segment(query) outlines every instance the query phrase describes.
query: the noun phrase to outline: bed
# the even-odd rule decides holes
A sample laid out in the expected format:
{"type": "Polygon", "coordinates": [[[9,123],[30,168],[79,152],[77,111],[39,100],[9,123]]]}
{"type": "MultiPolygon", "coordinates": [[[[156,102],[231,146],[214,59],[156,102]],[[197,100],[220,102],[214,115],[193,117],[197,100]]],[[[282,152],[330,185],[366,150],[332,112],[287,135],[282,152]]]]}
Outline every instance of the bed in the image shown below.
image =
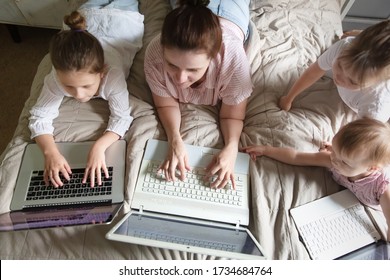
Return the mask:
{"type": "MultiPolygon", "coordinates": [[[[308,151],[316,151],[323,140],[330,140],[340,126],[356,117],[340,100],[331,78],[324,77],[296,99],[290,112],[281,111],[277,106],[277,99],[283,95],[302,72],[329,46],[338,39],[342,33],[340,11],[344,0],[258,0],[251,2],[251,35],[246,47],[253,78],[254,91],[249,101],[241,141],[241,146],[259,143],[293,147],[308,151]]],[[[289,209],[341,190],[324,168],[296,167],[280,163],[268,158],[262,158],[250,163],[251,198],[250,203],[250,228],[261,245],[267,257],[274,260],[305,259],[309,257],[303,245],[299,240],[297,231],[289,213],[289,209]]],[[[211,259],[215,257],[210,256],[121,243],[105,239],[105,235],[114,224],[9,232],[0,232],[0,259],[211,259]]],[[[126,167],[125,206],[120,216],[129,210],[139,167],[147,139],[167,139],[154,109],[150,91],[146,83],[143,70],[143,58],[147,44],[159,32],[165,15],[171,9],[167,0],[140,0],[140,11],[144,16],[145,30],[142,49],[136,55],[128,80],[128,85],[134,120],[125,137],[128,146],[126,167]]],[[[0,177],[0,213],[8,212],[23,151],[27,143],[31,142],[28,124],[29,110],[34,104],[40,93],[44,78],[51,68],[50,58],[46,56],[40,63],[31,88],[30,96],[26,102],[13,138],[1,156],[0,177]]],[[[105,127],[109,114],[107,103],[99,99],[78,105],[78,114],[73,113],[76,100],[64,99],[60,109],[60,117],[55,120],[55,136],[57,141],[84,141],[97,139],[105,127]]],[[[220,148],[224,144],[218,126],[218,111],[216,107],[188,105],[182,105],[182,134],[185,143],[220,148]]]]}

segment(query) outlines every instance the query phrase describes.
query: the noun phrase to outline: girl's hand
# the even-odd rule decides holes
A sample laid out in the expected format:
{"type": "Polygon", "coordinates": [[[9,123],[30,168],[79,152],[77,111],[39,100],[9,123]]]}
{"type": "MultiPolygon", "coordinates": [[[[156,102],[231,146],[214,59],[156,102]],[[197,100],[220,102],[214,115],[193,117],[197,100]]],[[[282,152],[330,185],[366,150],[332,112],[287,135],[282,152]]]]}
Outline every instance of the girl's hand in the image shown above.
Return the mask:
{"type": "Polygon", "coordinates": [[[219,153],[215,155],[210,163],[206,169],[208,172],[206,176],[210,178],[214,177],[211,184],[211,187],[218,188],[224,188],[229,181],[231,181],[233,189],[236,189],[235,182],[234,173],[234,169],[235,163],[237,156],[237,149],[235,146],[227,147],[225,146],[219,153]]]}
{"type": "Polygon", "coordinates": [[[285,111],[289,111],[291,109],[292,103],[287,96],[283,96],[279,99],[279,103],[278,105],[281,109],[285,111]]]}
{"type": "Polygon", "coordinates": [[[61,153],[57,151],[57,152],[50,154],[46,154],[45,157],[44,180],[45,184],[48,186],[51,182],[53,186],[57,188],[58,187],[63,186],[62,177],[66,179],[68,182],[70,179],[71,169],[65,158],[63,157],[61,153]],[[62,176],[59,176],[61,172],[62,176]]]}
{"type": "Polygon", "coordinates": [[[178,169],[179,173],[180,180],[184,181],[186,172],[191,170],[191,169],[188,163],[188,157],[187,152],[185,148],[184,142],[180,139],[181,140],[175,140],[170,143],[169,144],[168,154],[166,159],[161,165],[158,171],[163,173],[167,181],[176,181],[176,173],[178,169]]]}
{"type": "Polygon", "coordinates": [[[90,186],[93,187],[95,186],[95,178],[97,181],[97,185],[101,186],[102,182],[101,177],[102,176],[101,172],[103,171],[105,178],[109,178],[109,173],[106,165],[105,158],[105,148],[95,144],[89,153],[88,157],[87,166],[85,170],[85,173],[83,178],[82,183],[86,183],[86,182],[89,176],[90,178],[90,186]]]}

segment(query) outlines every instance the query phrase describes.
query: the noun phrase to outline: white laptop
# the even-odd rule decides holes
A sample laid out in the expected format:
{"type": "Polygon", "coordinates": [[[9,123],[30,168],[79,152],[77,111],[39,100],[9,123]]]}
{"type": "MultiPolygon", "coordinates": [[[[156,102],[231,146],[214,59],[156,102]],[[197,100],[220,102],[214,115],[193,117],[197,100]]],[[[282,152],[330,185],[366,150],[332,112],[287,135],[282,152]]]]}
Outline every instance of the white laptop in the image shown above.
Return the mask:
{"type": "Polygon", "coordinates": [[[236,186],[235,191],[229,185],[223,189],[210,188],[209,182],[204,179],[204,169],[219,150],[211,148],[185,144],[189,157],[189,163],[192,168],[184,181],[167,182],[163,176],[156,173],[159,166],[165,159],[168,149],[167,142],[153,139],[149,139],[140,169],[131,206],[132,210],[116,225],[107,233],[106,237],[112,240],[183,251],[206,254],[235,259],[248,259],[265,258],[261,247],[247,228],[249,221],[249,155],[240,152],[237,157],[235,168],[236,186]]]}
{"type": "Polygon", "coordinates": [[[363,249],[366,253],[368,247],[372,249],[371,252],[379,251],[379,246],[375,243],[384,236],[375,222],[379,220],[373,218],[372,212],[359,202],[355,195],[347,189],[292,209],[291,208],[290,212],[298,230],[300,237],[312,259],[335,259],[340,258],[347,259],[358,254],[356,250],[363,249]],[[372,244],[372,246],[367,245],[372,244]]]}
{"type": "Polygon", "coordinates": [[[35,143],[27,144],[23,156],[10,206],[11,212],[2,216],[0,220],[13,226],[8,227],[0,224],[0,229],[19,229],[36,228],[66,225],[93,223],[106,223],[112,220],[124,200],[124,188],[126,145],[126,140],[119,140],[112,144],[105,152],[107,166],[109,170],[110,179],[102,175],[102,185],[91,188],[89,182],[82,184],[82,180],[89,152],[94,142],[92,141],[74,143],[70,142],[56,143],[61,153],[67,160],[72,170],[71,181],[64,183],[63,187],[46,186],[43,180],[44,158],[39,146],[35,143]]]}
{"type": "Polygon", "coordinates": [[[340,257],[336,259],[338,260],[390,260],[390,244],[387,242],[383,240],[379,240],[378,242],[372,243],[356,250],[340,257]]]}

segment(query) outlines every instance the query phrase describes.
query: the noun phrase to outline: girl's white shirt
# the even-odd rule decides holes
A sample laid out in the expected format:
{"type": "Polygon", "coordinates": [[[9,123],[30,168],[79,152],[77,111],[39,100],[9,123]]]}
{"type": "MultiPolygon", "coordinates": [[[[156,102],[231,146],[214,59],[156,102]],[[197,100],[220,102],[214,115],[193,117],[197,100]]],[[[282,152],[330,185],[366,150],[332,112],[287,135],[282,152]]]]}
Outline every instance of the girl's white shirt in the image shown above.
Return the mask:
{"type": "MultiPolygon", "coordinates": [[[[108,71],[102,80],[96,98],[101,98],[108,101],[110,111],[110,115],[106,131],[111,131],[122,137],[129,127],[133,119],[130,115],[129,96],[126,81],[136,53],[141,49],[144,31],[144,16],[138,12],[107,8],[89,8],[80,10],[84,15],[87,21],[87,31],[95,36],[101,42],[104,52],[105,58],[105,62],[108,66],[108,71]]],[[[53,120],[59,115],[59,108],[64,97],[70,96],[64,89],[57,79],[56,73],[54,69],[45,77],[43,88],[40,96],[35,105],[30,111],[31,115],[29,125],[32,138],[44,134],[54,134],[53,120]]],[[[63,29],[69,29],[66,25],[63,29]]]]}
{"type": "MultiPolygon", "coordinates": [[[[108,71],[102,79],[97,95],[93,98],[101,98],[108,101],[110,113],[109,119],[106,131],[111,131],[122,137],[129,127],[133,119],[130,114],[129,97],[126,80],[123,71],[117,68],[109,67],[108,71]]],[[[30,111],[30,119],[29,126],[31,133],[31,138],[44,134],[54,134],[53,120],[59,115],[59,108],[65,96],[73,98],[66,92],[57,78],[56,70],[52,67],[52,71],[45,77],[41,94],[33,108],[30,111]]]]}
{"type": "MultiPolygon", "coordinates": [[[[386,80],[374,86],[368,87],[361,90],[354,91],[338,86],[337,87],[340,96],[344,103],[357,113],[358,117],[370,117],[386,123],[390,118],[390,80],[386,80]]],[[[325,71],[331,70],[333,64],[341,52],[355,37],[348,37],[337,42],[330,47],[318,58],[318,64],[321,69],[325,71]]]]}

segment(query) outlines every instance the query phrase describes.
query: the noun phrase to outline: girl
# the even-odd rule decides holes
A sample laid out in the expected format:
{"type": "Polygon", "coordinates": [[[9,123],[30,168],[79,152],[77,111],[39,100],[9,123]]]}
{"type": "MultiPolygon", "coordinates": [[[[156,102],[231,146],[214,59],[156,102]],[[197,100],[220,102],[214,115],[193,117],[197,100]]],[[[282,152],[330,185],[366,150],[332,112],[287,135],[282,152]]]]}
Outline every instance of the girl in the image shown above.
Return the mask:
{"type": "Polygon", "coordinates": [[[152,92],[153,99],[163,126],[167,134],[169,149],[167,157],[160,168],[164,173],[167,180],[176,180],[175,172],[177,168],[180,173],[180,179],[184,180],[186,171],[190,170],[188,163],[188,156],[180,132],[181,113],[179,103],[187,103],[209,105],[215,106],[221,102],[219,117],[225,145],[219,154],[215,156],[207,168],[209,176],[217,174],[217,179],[211,183],[213,187],[223,188],[231,179],[233,188],[235,187],[233,170],[238,150],[239,139],[243,127],[247,98],[251,95],[252,87],[249,63],[246,56],[243,44],[248,35],[249,17],[249,0],[221,1],[209,1],[189,0],[180,2],[179,6],[171,11],[166,17],[164,21],[161,34],[152,40],[146,51],[144,67],[147,81],[152,92]]]}
{"type": "MultiPolygon", "coordinates": [[[[383,168],[390,165],[390,124],[369,118],[362,118],[349,123],[340,129],[334,137],[332,141],[332,145],[326,144],[316,153],[300,152],[290,148],[265,146],[260,145],[244,147],[243,151],[249,153],[252,159],[255,160],[257,156],[266,156],[288,164],[303,166],[321,166],[329,168],[335,181],[339,184],[351,190],[362,203],[374,207],[380,205],[386,219],[388,226],[390,225],[390,178],[383,172],[383,168]]],[[[387,236],[387,240],[390,240],[390,228],[388,228],[387,236]]]]}
{"type": "Polygon", "coordinates": [[[333,73],[333,78],[341,98],[349,107],[357,113],[359,118],[364,117],[371,117],[386,122],[390,119],[390,52],[388,51],[390,47],[390,20],[385,20],[362,31],[361,33],[355,31],[356,37],[347,37],[337,42],[321,55],[315,63],[310,66],[294,84],[286,96],[281,97],[279,104],[280,108],[287,111],[290,110],[293,101],[302,91],[306,89],[324,75],[326,71],[331,69],[333,73]]]}
{"type": "Polygon", "coordinates": [[[64,185],[60,177],[70,180],[71,168],[67,161],[60,153],[55,143],[53,121],[59,115],[59,108],[64,97],[71,97],[80,102],[87,102],[93,98],[101,98],[108,101],[110,115],[107,128],[104,133],[94,144],[89,153],[83,184],[90,176],[90,186],[94,186],[96,177],[97,185],[101,185],[101,171],[108,178],[108,172],[105,162],[105,150],[114,142],[124,135],[128,129],[133,119],[130,115],[129,96],[126,79],[135,54],[142,45],[143,29],[143,16],[138,13],[138,4],[136,12],[132,10],[136,1],[90,1],[76,11],[64,17],[64,23],[71,29],[61,31],[52,38],[50,45],[50,56],[53,66],[52,70],[45,78],[42,92],[35,105],[30,111],[31,115],[29,125],[31,136],[41,148],[45,158],[44,180],[47,184],[51,183],[55,188],[64,185]],[[103,26],[109,19],[113,26],[103,26]],[[115,32],[110,32],[110,28],[115,28],[115,32]],[[86,29],[87,22],[89,31],[86,29]],[[132,29],[128,29],[131,24],[132,29]]]}

